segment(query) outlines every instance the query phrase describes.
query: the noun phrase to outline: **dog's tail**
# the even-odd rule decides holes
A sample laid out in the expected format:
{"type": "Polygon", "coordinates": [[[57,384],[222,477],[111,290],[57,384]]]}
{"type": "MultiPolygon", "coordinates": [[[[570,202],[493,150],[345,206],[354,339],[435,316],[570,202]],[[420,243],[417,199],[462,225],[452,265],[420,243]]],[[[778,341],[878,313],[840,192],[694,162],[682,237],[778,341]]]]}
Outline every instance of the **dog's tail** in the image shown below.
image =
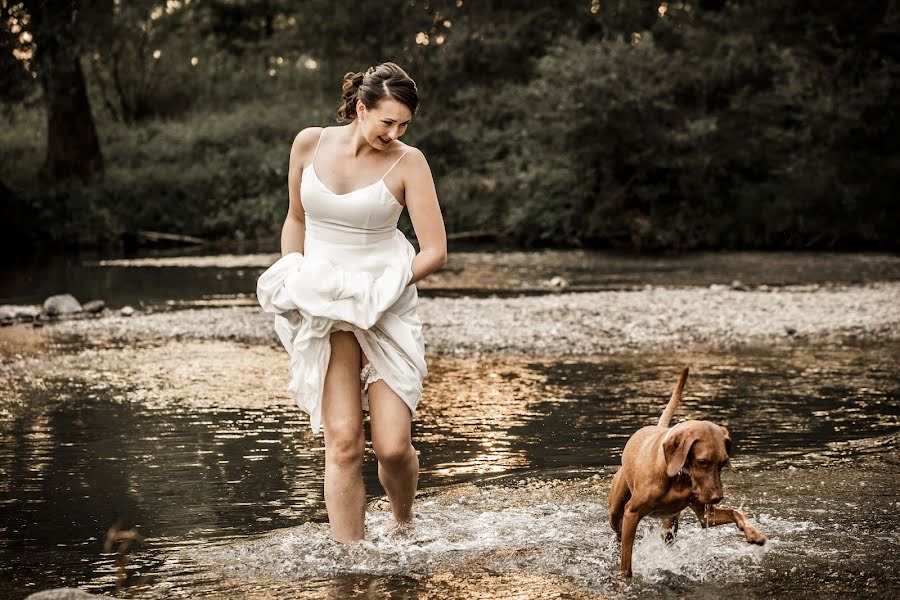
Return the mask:
{"type": "Polygon", "coordinates": [[[689,372],[689,367],[685,366],[682,371],[673,393],[658,422],[658,427],[668,427],[671,419],[681,399],[682,394],[689,372]]]}

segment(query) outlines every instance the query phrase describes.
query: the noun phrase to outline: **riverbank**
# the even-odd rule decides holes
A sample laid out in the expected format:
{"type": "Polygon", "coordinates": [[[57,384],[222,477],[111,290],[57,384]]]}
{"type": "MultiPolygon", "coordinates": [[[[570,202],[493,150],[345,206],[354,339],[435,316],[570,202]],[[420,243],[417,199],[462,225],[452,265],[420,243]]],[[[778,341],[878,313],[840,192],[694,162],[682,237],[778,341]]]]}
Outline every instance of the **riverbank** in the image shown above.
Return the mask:
{"type": "MultiPolygon", "coordinates": [[[[722,285],[705,288],[649,287],[641,290],[582,293],[568,293],[502,298],[420,298],[419,305],[429,355],[470,357],[500,355],[555,357],[629,351],[672,349],[700,345],[717,347],[801,341],[810,344],[900,339],[900,283],[886,282],[857,286],[793,286],[740,291],[722,285]]],[[[243,305],[168,311],[57,322],[44,326],[42,335],[58,339],[76,336],[95,344],[153,342],[175,339],[235,341],[250,344],[277,344],[269,316],[245,299],[243,305]]],[[[9,346],[18,335],[30,336],[31,326],[18,324],[3,334],[9,346]]]]}

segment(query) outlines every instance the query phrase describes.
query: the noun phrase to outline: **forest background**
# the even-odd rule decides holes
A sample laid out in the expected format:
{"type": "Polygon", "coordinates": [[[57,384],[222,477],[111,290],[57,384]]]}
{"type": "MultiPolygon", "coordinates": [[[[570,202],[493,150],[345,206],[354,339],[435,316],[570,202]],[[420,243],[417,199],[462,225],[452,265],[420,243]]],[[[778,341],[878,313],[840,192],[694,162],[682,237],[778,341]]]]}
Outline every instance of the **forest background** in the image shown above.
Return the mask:
{"type": "Polygon", "coordinates": [[[221,240],[261,241],[274,247],[287,207],[287,159],[293,137],[305,126],[334,124],[342,75],[389,59],[401,63],[419,84],[421,107],[404,141],[423,149],[432,167],[449,233],[478,232],[522,247],[559,246],[639,250],[736,249],[900,249],[900,150],[898,124],[900,9],[897,1],[773,0],[666,2],[638,0],[525,2],[506,0],[301,0],[84,0],[0,0],[0,211],[0,244],[7,256],[40,247],[122,246],[144,229],[221,240]]]}

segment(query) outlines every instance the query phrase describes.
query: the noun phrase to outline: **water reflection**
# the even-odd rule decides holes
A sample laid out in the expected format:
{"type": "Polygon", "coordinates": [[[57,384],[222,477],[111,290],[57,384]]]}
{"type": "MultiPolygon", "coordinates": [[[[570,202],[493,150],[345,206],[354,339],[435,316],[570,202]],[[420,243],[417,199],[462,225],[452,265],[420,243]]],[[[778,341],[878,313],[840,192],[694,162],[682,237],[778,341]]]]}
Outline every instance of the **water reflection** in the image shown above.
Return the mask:
{"type": "MultiPolygon", "coordinates": [[[[536,252],[450,251],[448,265],[419,284],[422,295],[441,296],[548,293],[560,290],[558,277],[563,279],[566,291],[590,291],[655,286],[689,286],[730,285],[735,279],[748,286],[773,286],[819,284],[825,280],[838,285],[900,280],[900,258],[891,254],[719,252],[672,255],[628,255],[601,251],[551,250],[536,252]]],[[[0,270],[0,304],[38,304],[51,294],[69,292],[82,301],[102,297],[111,307],[134,306],[252,304],[257,276],[279,257],[274,253],[233,255],[227,254],[192,256],[154,253],[139,257],[64,256],[33,264],[9,265],[0,270]]]]}
{"type": "Polygon", "coordinates": [[[491,359],[445,360],[433,364],[415,431],[417,443],[426,446],[439,446],[445,460],[437,461],[427,460],[423,472],[440,479],[451,478],[456,479],[479,474],[504,472],[529,466],[528,449],[515,434],[518,429],[539,423],[542,415],[535,406],[543,397],[547,378],[525,361],[491,359]]]}
{"type": "MultiPolygon", "coordinates": [[[[422,464],[420,515],[425,522],[412,546],[384,539],[388,515],[377,502],[370,511],[374,550],[360,559],[367,568],[352,575],[343,572],[328,542],[321,488],[324,449],[286,395],[283,355],[278,348],[188,341],[133,347],[80,349],[66,344],[4,356],[0,376],[0,577],[13,597],[38,587],[89,584],[105,592],[115,588],[115,557],[100,555],[106,530],[119,517],[149,538],[130,567],[135,575],[157,575],[145,593],[154,598],[260,586],[247,569],[213,574],[203,564],[236,555],[235,540],[264,533],[237,563],[270,569],[269,557],[310,555],[313,566],[290,563],[303,582],[271,580],[261,592],[297,597],[415,590],[424,594],[477,596],[481,588],[497,595],[532,584],[535,592],[555,588],[584,594],[609,593],[612,548],[605,520],[605,486],[628,434],[658,417],[683,363],[694,367],[679,417],[712,419],[731,428],[738,448],[737,473],[726,474],[727,503],[744,507],[786,540],[802,520],[827,528],[842,502],[865,504],[857,496],[876,491],[896,505],[899,430],[897,344],[866,348],[771,348],[742,350],[740,354],[701,350],[556,361],[511,358],[433,359],[414,433],[422,464]],[[856,480],[845,465],[861,470],[856,480]]],[[[724,528],[707,538],[714,542],[705,558],[738,565],[734,577],[744,582],[753,560],[724,528]]],[[[851,521],[860,538],[876,539],[896,510],[893,505],[851,521]]],[[[371,496],[381,494],[371,451],[363,469],[371,496]]],[[[678,570],[691,590],[701,581],[696,560],[678,570]]],[[[882,551],[898,543],[895,532],[875,544],[882,551]]]]}

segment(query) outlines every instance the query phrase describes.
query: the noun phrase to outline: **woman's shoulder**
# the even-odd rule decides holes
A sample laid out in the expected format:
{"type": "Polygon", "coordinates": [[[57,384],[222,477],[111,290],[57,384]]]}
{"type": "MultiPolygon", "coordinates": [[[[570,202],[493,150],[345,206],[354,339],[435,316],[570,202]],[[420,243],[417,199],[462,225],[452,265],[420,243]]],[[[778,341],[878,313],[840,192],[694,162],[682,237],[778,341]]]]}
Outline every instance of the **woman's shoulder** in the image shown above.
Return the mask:
{"type": "Polygon", "coordinates": [[[397,159],[402,159],[403,162],[407,162],[413,164],[425,162],[425,157],[423,153],[419,148],[398,140],[398,141],[394,143],[399,143],[400,145],[396,152],[397,159]]]}
{"type": "Polygon", "coordinates": [[[400,167],[409,174],[415,174],[426,170],[430,172],[430,168],[423,152],[417,147],[406,144],[398,154],[398,162],[400,167]]]}
{"type": "Polygon", "coordinates": [[[311,161],[325,127],[307,127],[298,132],[293,141],[291,149],[291,164],[297,168],[305,168],[311,161]]]}
{"type": "Polygon", "coordinates": [[[293,143],[294,148],[302,150],[308,147],[312,148],[316,145],[325,128],[315,126],[317,127],[308,127],[301,130],[295,137],[293,143]]]}

